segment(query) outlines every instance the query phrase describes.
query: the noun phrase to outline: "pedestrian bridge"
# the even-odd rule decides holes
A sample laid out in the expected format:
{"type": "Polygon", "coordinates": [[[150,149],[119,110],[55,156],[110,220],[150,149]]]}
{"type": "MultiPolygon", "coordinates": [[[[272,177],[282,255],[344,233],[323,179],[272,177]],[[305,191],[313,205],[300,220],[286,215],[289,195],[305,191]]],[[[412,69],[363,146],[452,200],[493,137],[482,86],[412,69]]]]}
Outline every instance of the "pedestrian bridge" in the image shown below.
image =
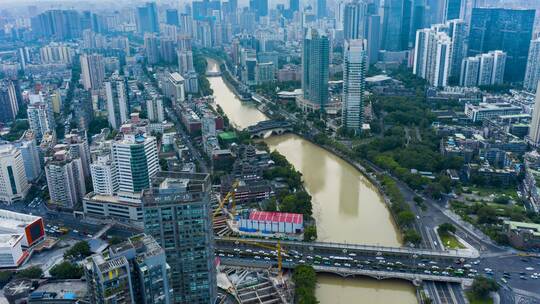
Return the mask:
{"type": "Polygon", "coordinates": [[[262,121],[245,129],[250,133],[251,138],[263,138],[268,132],[272,132],[272,134],[280,135],[289,132],[293,132],[293,127],[291,123],[287,121],[281,120],[269,120],[265,121],[262,121]]]}

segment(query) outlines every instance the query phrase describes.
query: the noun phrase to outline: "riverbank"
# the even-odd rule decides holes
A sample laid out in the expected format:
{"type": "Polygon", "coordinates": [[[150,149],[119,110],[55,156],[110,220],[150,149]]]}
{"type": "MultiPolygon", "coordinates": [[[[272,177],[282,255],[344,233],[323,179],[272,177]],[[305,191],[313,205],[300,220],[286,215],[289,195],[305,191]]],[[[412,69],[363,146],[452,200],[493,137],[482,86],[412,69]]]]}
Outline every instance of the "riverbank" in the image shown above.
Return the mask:
{"type": "MultiPolygon", "coordinates": [[[[341,242],[357,244],[368,244],[384,246],[401,246],[400,236],[380,193],[375,186],[354,167],[338,156],[312,142],[293,134],[275,136],[265,139],[271,150],[278,150],[302,174],[306,187],[313,199],[314,216],[317,220],[318,240],[329,242],[341,242]]],[[[334,304],[357,303],[359,298],[373,304],[402,303],[409,304],[418,303],[414,287],[409,282],[390,280],[380,281],[364,277],[359,277],[354,279],[325,274],[317,274],[317,283],[316,296],[321,304],[334,304]]],[[[216,100],[235,125],[245,127],[268,118],[248,103],[243,103],[234,96],[229,96],[233,93],[224,83],[224,78],[214,77],[216,100]]]]}

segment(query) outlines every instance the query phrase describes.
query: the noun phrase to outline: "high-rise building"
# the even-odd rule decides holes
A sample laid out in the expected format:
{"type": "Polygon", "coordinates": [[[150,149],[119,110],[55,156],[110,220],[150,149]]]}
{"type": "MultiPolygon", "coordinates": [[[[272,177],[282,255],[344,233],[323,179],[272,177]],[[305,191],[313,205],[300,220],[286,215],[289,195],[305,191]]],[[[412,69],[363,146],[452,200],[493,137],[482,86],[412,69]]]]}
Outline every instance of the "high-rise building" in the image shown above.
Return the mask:
{"type": "Polygon", "coordinates": [[[327,36],[315,29],[308,29],[305,35],[303,42],[302,64],[303,72],[302,80],[303,98],[313,104],[317,104],[323,111],[328,101],[329,60],[329,40],[327,36]]]}
{"type": "Polygon", "coordinates": [[[381,48],[388,51],[399,51],[406,50],[409,44],[410,28],[412,15],[411,0],[388,0],[384,2],[383,10],[382,35],[382,43],[381,48]]]}
{"type": "Polygon", "coordinates": [[[34,133],[36,138],[39,142],[42,139],[45,133],[51,133],[55,132],[55,123],[53,111],[50,103],[46,101],[42,95],[35,95],[34,94],[35,98],[31,98],[30,104],[28,105],[27,112],[28,120],[30,128],[34,133]]]}
{"type": "Polygon", "coordinates": [[[152,122],[163,122],[165,119],[164,113],[163,102],[161,98],[151,98],[146,101],[147,113],[148,119],[152,122]]]}
{"type": "Polygon", "coordinates": [[[52,63],[71,64],[74,53],[73,49],[71,47],[61,44],[51,43],[50,45],[44,46],[40,48],[40,55],[41,63],[46,64],[52,63]]]}
{"type": "Polygon", "coordinates": [[[132,193],[141,191],[150,187],[150,178],[158,172],[159,166],[157,152],[157,145],[155,137],[139,133],[131,133],[123,133],[121,138],[113,142],[112,149],[113,162],[116,164],[119,187],[119,191],[132,193]]]}
{"type": "Polygon", "coordinates": [[[100,88],[103,82],[105,75],[105,68],[104,61],[102,55],[98,54],[81,54],[80,57],[81,69],[82,75],[83,85],[86,90],[96,90],[100,88]]]}
{"type": "Polygon", "coordinates": [[[68,147],[70,156],[73,158],[77,158],[81,159],[81,163],[83,171],[85,178],[89,177],[91,176],[90,169],[90,151],[88,143],[87,135],[85,130],[72,129],[70,133],[65,135],[64,142],[68,147]]]}
{"type": "Polygon", "coordinates": [[[111,156],[110,151],[101,151],[96,157],[90,166],[92,179],[93,189],[94,193],[101,195],[106,195],[111,196],[115,195],[118,191],[118,183],[116,166],[112,160],[111,156]]]}
{"type": "Polygon", "coordinates": [[[540,82],[538,82],[537,86],[535,103],[532,118],[530,125],[529,132],[529,142],[536,147],[540,146],[540,82]]]}
{"type": "Polygon", "coordinates": [[[19,100],[18,85],[16,85],[14,81],[9,80],[0,81],[0,122],[6,123],[14,120],[19,110],[19,100]]]}
{"type": "Polygon", "coordinates": [[[178,61],[179,69],[179,74],[184,75],[190,71],[194,70],[193,61],[193,55],[191,50],[184,50],[178,49],[177,52],[178,61]]]}
{"type": "Polygon", "coordinates": [[[160,42],[159,49],[159,55],[162,61],[163,61],[167,63],[173,63],[175,60],[176,55],[175,48],[175,42],[176,41],[171,38],[160,38],[159,41],[160,42]]]}
{"type": "Polygon", "coordinates": [[[250,0],[249,3],[249,9],[257,13],[256,14],[257,18],[268,15],[268,0],[250,0]]]}
{"type": "Polygon", "coordinates": [[[368,46],[368,60],[370,65],[375,64],[378,60],[378,56],[380,49],[380,15],[370,15],[368,18],[368,32],[367,36],[368,46]]]}
{"type": "Polygon", "coordinates": [[[529,91],[534,92],[536,91],[537,85],[540,80],[540,37],[532,40],[530,45],[528,58],[525,76],[524,83],[524,88],[529,91]]]}
{"type": "Polygon", "coordinates": [[[45,37],[54,39],[59,41],[77,38],[79,38],[81,34],[81,21],[78,12],[74,10],[48,10],[34,17],[32,17],[31,22],[32,33],[37,37],[45,37]]]}
{"type": "Polygon", "coordinates": [[[54,149],[54,155],[45,162],[45,169],[47,182],[52,205],[53,204],[63,208],[72,208],[78,203],[79,203],[86,192],[85,181],[81,162],[80,158],[72,158],[64,145],[57,145],[54,149]]]}
{"type": "Polygon", "coordinates": [[[175,72],[176,73],[170,73],[163,88],[165,96],[169,98],[174,102],[183,102],[185,99],[185,81],[183,77],[179,73],[175,72]]]}
{"type": "Polygon", "coordinates": [[[24,164],[26,177],[28,181],[33,181],[40,177],[42,173],[42,168],[40,160],[39,152],[37,147],[35,135],[31,130],[27,130],[19,140],[12,142],[15,146],[21,153],[24,164]]]}
{"type": "Polygon", "coordinates": [[[460,86],[468,87],[472,87],[477,86],[478,82],[478,76],[480,68],[480,56],[473,56],[475,57],[470,57],[463,59],[461,71],[460,82],[460,86]]]}
{"type": "Polygon", "coordinates": [[[342,113],[342,123],[344,128],[357,132],[361,131],[363,121],[363,117],[365,85],[365,75],[367,71],[367,62],[366,41],[358,40],[345,41],[344,54],[343,77],[342,113]]]}
{"type": "Polygon", "coordinates": [[[116,303],[167,304],[172,303],[170,291],[170,272],[166,260],[165,252],[152,237],[144,234],[139,234],[128,238],[125,242],[109,247],[106,252],[97,254],[87,258],[84,262],[84,270],[87,284],[88,294],[91,303],[116,303]]]}
{"type": "Polygon", "coordinates": [[[469,36],[468,49],[468,55],[473,56],[496,50],[501,50],[507,54],[507,58],[508,68],[505,73],[505,81],[522,81],[524,78],[529,50],[529,45],[532,38],[532,34],[535,15],[535,10],[525,10],[492,8],[474,8],[472,12],[469,36]]]}
{"type": "Polygon", "coordinates": [[[300,8],[299,1],[300,0],[289,0],[289,10],[293,13],[299,11],[299,6],[300,8]]]}
{"type": "Polygon", "coordinates": [[[144,35],[144,43],[145,53],[147,61],[147,63],[151,65],[159,63],[160,59],[159,46],[159,39],[156,35],[151,33],[148,33],[144,35]]]}
{"type": "Polygon", "coordinates": [[[440,31],[438,25],[435,25],[430,28],[419,30],[417,32],[414,54],[413,74],[417,75],[422,78],[427,80],[432,86],[441,87],[447,86],[451,62],[452,46],[452,41],[446,32],[440,31]]]}
{"type": "Polygon", "coordinates": [[[159,26],[157,6],[155,2],[148,2],[143,6],[137,7],[136,22],[137,26],[137,30],[140,34],[144,34],[146,32],[151,32],[155,33],[159,32],[159,26]]]}
{"type": "Polygon", "coordinates": [[[345,4],[343,14],[343,34],[345,40],[356,39],[364,39],[365,35],[366,20],[367,12],[367,3],[363,0],[357,0],[345,4]]]}
{"type": "Polygon", "coordinates": [[[125,77],[115,74],[105,83],[105,89],[107,101],[108,122],[112,127],[114,129],[118,129],[121,125],[123,123],[127,121],[129,117],[129,108],[128,95],[127,95],[125,77]]]}
{"type": "Polygon", "coordinates": [[[464,20],[457,19],[455,20],[450,20],[445,23],[444,30],[449,36],[451,38],[452,42],[451,64],[450,68],[449,75],[453,77],[458,78],[460,74],[462,61],[465,56],[466,52],[467,26],[464,20]]]}
{"type": "Polygon", "coordinates": [[[327,5],[326,0],[317,0],[316,5],[317,18],[321,19],[327,16],[327,11],[326,13],[327,8],[326,7],[327,5]]]}
{"type": "Polygon", "coordinates": [[[190,14],[182,13],[180,16],[180,24],[181,32],[186,35],[192,36],[193,34],[193,20],[191,15],[190,14]]]}
{"type": "Polygon", "coordinates": [[[2,144],[0,147],[0,201],[9,204],[24,199],[30,187],[26,177],[24,161],[21,153],[13,144],[2,144]]]}
{"type": "Polygon", "coordinates": [[[442,21],[446,21],[455,19],[459,19],[463,17],[461,13],[462,11],[462,1],[466,2],[468,0],[443,0],[444,4],[444,20],[442,21]]]}
{"type": "Polygon", "coordinates": [[[167,9],[166,12],[166,23],[170,25],[178,26],[180,25],[179,20],[178,10],[176,9],[167,9]]]}
{"type": "Polygon", "coordinates": [[[160,172],[152,181],[152,188],[143,192],[143,205],[145,233],[154,237],[159,245],[164,248],[167,258],[167,262],[171,268],[171,279],[174,303],[212,303],[216,296],[216,279],[214,261],[214,248],[210,200],[211,182],[209,174],[195,173],[160,172]]]}
{"type": "Polygon", "coordinates": [[[484,86],[502,84],[506,65],[506,53],[499,50],[464,59],[462,64],[460,80],[460,85],[465,87],[476,86],[484,86]]]}

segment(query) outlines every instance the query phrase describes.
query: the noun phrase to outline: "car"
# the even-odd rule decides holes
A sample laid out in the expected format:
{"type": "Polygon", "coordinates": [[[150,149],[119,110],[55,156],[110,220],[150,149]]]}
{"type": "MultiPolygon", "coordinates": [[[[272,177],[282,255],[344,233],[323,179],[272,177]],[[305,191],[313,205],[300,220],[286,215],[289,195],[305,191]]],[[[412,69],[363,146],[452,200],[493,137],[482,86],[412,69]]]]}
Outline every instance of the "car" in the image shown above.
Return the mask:
{"type": "Polygon", "coordinates": [[[528,267],[524,269],[528,271],[532,271],[535,269],[532,267],[528,267]]]}
{"type": "Polygon", "coordinates": [[[427,270],[425,270],[424,273],[427,274],[431,274],[431,271],[427,270]]]}
{"type": "Polygon", "coordinates": [[[471,273],[470,272],[467,276],[472,278],[475,277],[475,274],[471,273]]]}
{"type": "Polygon", "coordinates": [[[430,268],[435,269],[439,269],[439,267],[434,265],[430,268]]]}
{"type": "Polygon", "coordinates": [[[492,272],[492,269],[490,268],[485,268],[484,271],[487,272],[492,272]]]}
{"type": "Polygon", "coordinates": [[[378,260],[383,260],[386,258],[382,257],[379,257],[379,256],[375,258],[378,260]]]}
{"type": "Polygon", "coordinates": [[[349,267],[351,267],[351,264],[347,263],[344,263],[344,266],[349,267]]]}
{"type": "Polygon", "coordinates": [[[441,274],[444,275],[448,276],[449,274],[450,273],[446,271],[442,271],[441,274]]]}
{"type": "Polygon", "coordinates": [[[358,256],[354,253],[349,253],[349,256],[354,257],[358,256]]]}
{"type": "Polygon", "coordinates": [[[463,267],[467,268],[471,268],[473,266],[469,264],[464,264],[463,267]]]}
{"type": "Polygon", "coordinates": [[[224,257],[226,255],[222,253],[217,254],[221,257],[224,257]]]}
{"type": "Polygon", "coordinates": [[[341,265],[341,264],[336,262],[335,264],[334,262],[334,266],[340,267],[341,265]]]}
{"type": "Polygon", "coordinates": [[[427,266],[423,263],[418,263],[418,266],[420,267],[424,267],[427,266]]]}
{"type": "Polygon", "coordinates": [[[264,257],[264,260],[270,260],[270,258],[268,257],[264,257]]]}
{"type": "Polygon", "coordinates": [[[527,280],[527,277],[526,277],[522,275],[521,274],[520,279],[525,280],[527,280]]]}
{"type": "Polygon", "coordinates": [[[307,262],[304,260],[301,260],[297,261],[301,264],[303,264],[307,262]]]}
{"type": "Polygon", "coordinates": [[[504,282],[502,283],[507,284],[507,280],[505,278],[501,278],[501,282],[504,282]]]}
{"type": "Polygon", "coordinates": [[[477,265],[481,262],[478,260],[474,261],[473,262],[474,265],[477,265]]]}
{"type": "Polygon", "coordinates": [[[261,259],[261,257],[256,255],[256,256],[253,257],[256,259],[261,259]]]}
{"type": "Polygon", "coordinates": [[[72,229],[72,232],[77,234],[78,232],[79,234],[79,231],[74,229],[73,231],[72,229]]]}

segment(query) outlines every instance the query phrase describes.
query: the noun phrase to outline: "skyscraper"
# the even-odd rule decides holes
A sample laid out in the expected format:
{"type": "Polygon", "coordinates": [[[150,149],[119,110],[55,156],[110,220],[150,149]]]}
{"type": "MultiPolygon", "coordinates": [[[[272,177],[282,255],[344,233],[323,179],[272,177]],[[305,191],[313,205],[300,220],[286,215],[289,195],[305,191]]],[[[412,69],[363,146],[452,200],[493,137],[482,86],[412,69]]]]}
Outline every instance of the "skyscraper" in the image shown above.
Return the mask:
{"type": "Polygon", "coordinates": [[[117,172],[119,187],[119,191],[132,193],[141,191],[150,187],[150,178],[156,174],[159,170],[159,166],[157,152],[157,146],[155,137],[139,133],[123,133],[122,138],[113,142],[112,147],[112,152],[113,160],[117,167],[117,172]]]}
{"type": "Polygon", "coordinates": [[[370,65],[375,64],[378,60],[378,56],[380,49],[380,15],[370,15],[368,19],[368,29],[367,33],[368,49],[368,60],[370,65]]]}
{"type": "Polygon", "coordinates": [[[361,131],[363,120],[364,97],[365,87],[365,76],[367,68],[367,56],[365,48],[365,40],[357,40],[345,41],[344,52],[343,80],[342,123],[344,128],[357,132],[361,131]]]}
{"type": "Polygon", "coordinates": [[[316,5],[317,3],[316,10],[317,14],[317,18],[321,19],[325,17],[326,17],[327,13],[326,10],[328,9],[326,8],[327,4],[326,0],[317,0],[316,5]]]}
{"type": "Polygon", "coordinates": [[[299,0],[289,0],[289,10],[294,13],[295,11],[296,13],[299,9],[299,0]]]}
{"type": "Polygon", "coordinates": [[[444,21],[456,19],[460,19],[461,18],[462,0],[442,0],[444,1],[444,21]]]}
{"type": "Polygon", "coordinates": [[[159,47],[159,40],[157,36],[154,34],[148,33],[144,35],[144,43],[145,53],[148,64],[153,65],[153,64],[157,64],[160,60],[159,47]]]}
{"type": "Polygon", "coordinates": [[[540,82],[538,82],[537,86],[535,103],[531,122],[529,132],[529,141],[537,148],[540,144],[540,82]]]}
{"type": "Polygon", "coordinates": [[[445,32],[448,34],[452,41],[452,45],[451,64],[449,75],[456,78],[459,77],[461,69],[461,65],[466,53],[467,25],[464,20],[458,19],[450,20],[445,23],[445,32]]]}
{"type": "Polygon", "coordinates": [[[536,91],[537,85],[540,80],[540,37],[539,37],[531,41],[528,58],[525,76],[524,83],[524,88],[529,91],[534,92],[536,91]]]}
{"type": "Polygon", "coordinates": [[[14,120],[19,110],[19,102],[18,97],[19,93],[17,92],[19,88],[13,81],[9,80],[5,80],[0,82],[0,122],[6,123],[14,120]]]}
{"type": "Polygon", "coordinates": [[[249,9],[256,12],[257,19],[262,16],[267,16],[268,14],[268,0],[250,0],[249,3],[249,9]]]}
{"type": "Polygon", "coordinates": [[[178,10],[176,9],[167,9],[166,12],[166,23],[170,25],[180,26],[179,19],[178,10]]]}
{"type": "Polygon", "coordinates": [[[307,29],[303,43],[302,65],[303,73],[302,80],[303,98],[323,110],[328,101],[329,57],[329,41],[327,36],[315,29],[307,29]]]}
{"type": "Polygon", "coordinates": [[[507,53],[507,58],[508,68],[505,73],[505,81],[522,81],[524,78],[529,50],[529,46],[532,35],[535,14],[535,10],[522,10],[491,8],[474,8],[472,12],[468,49],[468,55],[473,56],[495,50],[501,50],[507,53]]]}
{"type": "Polygon", "coordinates": [[[4,144],[0,146],[0,201],[9,204],[24,199],[30,187],[25,173],[24,161],[20,151],[12,144],[4,144]]]}
{"type": "Polygon", "coordinates": [[[212,303],[216,296],[216,279],[214,261],[214,248],[210,201],[211,181],[209,175],[200,173],[159,172],[152,180],[152,188],[143,192],[144,232],[154,237],[159,245],[164,248],[167,258],[167,262],[171,268],[171,278],[174,303],[212,303]]]}
{"type": "Polygon", "coordinates": [[[382,36],[382,43],[381,48],[388,51],[400,51],[408,49],[411,28],[412,8],[411,0],[388,0],[384,2],[383,10],[384,14],[382,28],[383,31],[382,36]]]}
{"type": "Polygon", "coordinates": [[[86,90],[96,90],[100,88],[103,82],[105,75],[105,70],[104,61],[102,55],[98,54],[81,54],[80,57],[81,69],[82,75],[83,85],[86,90]]]}
{"type": "Polygon", "coordinates": [[[159,32],[159,25],[158,18],[157,7],[155,2],[148,2],[143,6],[137,7],[137,11],[136,18],[137,29],[140,34],[147,32],[152,32],[156,33],[159,32]]]}
{"type": "Polygon", "coordinates": [[[120,76],[114,73],[109,80],[105,84],[105,89],[107,101],[108,122],[113,129],[118,129],[120,125],[128,120],[129,114],[129,106],[127,93],[125,81],[124,77],[120,76]]]}
{"type": "Polygon", "coordinates": [[[446,32],[440,30],[437,24],[430,28],[417,31],[416,41],[414,55],[413,74],[417,75],[422,78],[427,80],[432,86],[443,87],[447,86],[451,62],[452,45],[452,41],[446,32]]]}
{"type": "Polygon", "coordinates": [[[347,3],[344,8],[343,25],[343,34],[345,40],[356,39],[363,39],[365,36],[366,19],[367,11],[367,3],[363,0],[355,0],[355,1],[347,3]]]}

